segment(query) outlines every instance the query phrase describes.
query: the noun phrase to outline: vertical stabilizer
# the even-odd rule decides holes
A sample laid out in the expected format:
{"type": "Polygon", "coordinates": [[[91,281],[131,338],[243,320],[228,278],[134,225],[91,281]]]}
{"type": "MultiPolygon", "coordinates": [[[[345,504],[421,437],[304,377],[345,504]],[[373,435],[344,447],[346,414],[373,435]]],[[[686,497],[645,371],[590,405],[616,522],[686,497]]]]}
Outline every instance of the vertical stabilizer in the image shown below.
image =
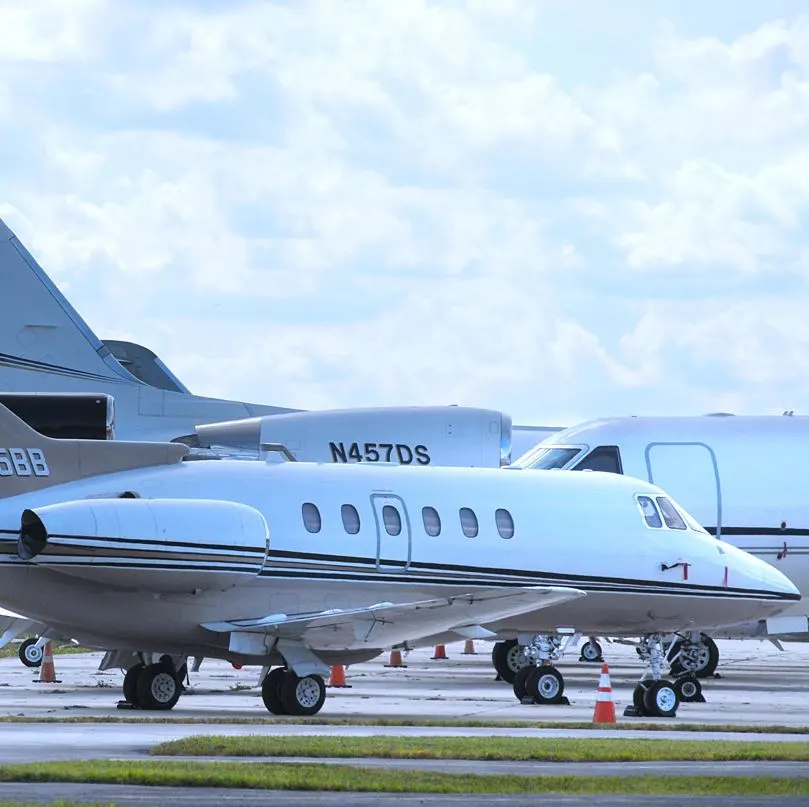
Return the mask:
{"type": "MultiPolygon", "coordinates": [[[[139,384],[138,380],[122,367],[109,350],[94,334],[7,225],[0,218],[0,371],[6,369],[30,374],[30,381],[23,382],[29,389],[44,390],[56,389],[67,379],[139,384]]],[[[0,389],[5,386],[0,372],[0,389]]]]}

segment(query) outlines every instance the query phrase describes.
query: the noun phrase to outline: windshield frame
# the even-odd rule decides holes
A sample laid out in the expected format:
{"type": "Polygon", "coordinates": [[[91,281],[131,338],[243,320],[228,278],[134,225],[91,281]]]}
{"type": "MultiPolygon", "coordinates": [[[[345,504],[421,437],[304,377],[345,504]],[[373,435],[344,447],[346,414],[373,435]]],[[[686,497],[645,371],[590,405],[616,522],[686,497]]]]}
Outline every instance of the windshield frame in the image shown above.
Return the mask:
{"type": "Polygon", "coordinates": [[[541,442],[520,457],[512,465],[523,470],[567,470],[572,463],[580,459],[583,453],[589,451],[590,447],[585,444],[560,443],[558,444],[541,442]],[[537,468],[535,463],[550,452],[558,450],[571,451],[575,452],[561,465],[555,465],[550,468],[543,467],[537,468]]]}

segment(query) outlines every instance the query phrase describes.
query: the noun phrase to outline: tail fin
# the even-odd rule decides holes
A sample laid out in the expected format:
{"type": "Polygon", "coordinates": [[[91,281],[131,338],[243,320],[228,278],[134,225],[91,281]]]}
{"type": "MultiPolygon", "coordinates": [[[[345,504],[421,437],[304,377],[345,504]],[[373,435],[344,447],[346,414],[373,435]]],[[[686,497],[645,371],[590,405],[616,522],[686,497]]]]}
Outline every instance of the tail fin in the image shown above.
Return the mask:
{"type": "Polygon", "coordinates": [[[126,442],[120,441],[54,439],[42,436],[4,406],[0,405],[0,499],[7,498],[86,478],[128,470],[179,463],[189,451],[187,446],[175,443],[126,442]]]}
{"type": "Polygon", "coordinates": [[[135,343],[118,340],[104,340],[104,345],[109,348],[116,360],[129,372],[145,384],[161,389],[186,394],[191,394],[189,390],[154,352],[147,348],[135,343]]]}
{"type": "Polygon", "coordinates": [[[140,383],[114,357],[90,329],[7,225],[0,218],[0,361],[0,386],[17,390],[62,391],[71,378],[81,380],[85,387],[94,381],[140,383]]]}

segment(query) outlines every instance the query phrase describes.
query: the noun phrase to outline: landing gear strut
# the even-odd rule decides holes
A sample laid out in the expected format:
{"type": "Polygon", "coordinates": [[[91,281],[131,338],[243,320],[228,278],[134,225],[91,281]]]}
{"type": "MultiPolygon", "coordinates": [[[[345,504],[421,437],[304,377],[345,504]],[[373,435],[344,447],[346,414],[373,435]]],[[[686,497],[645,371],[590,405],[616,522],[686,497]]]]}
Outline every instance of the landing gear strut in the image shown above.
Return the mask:
{"type": "Polygon", "coordinates": [[[665,655],[663,651],[663,637],[659,634],[648,634],[641,639],[637,649],[638,655],[648,667],[633,693],[633,705],[626,707],[623,716],[661,717],[675,717],[681,699],[678,685],[670,682],[662,678],[661,669],[665,655]]]}
{"type": "Polygon", "coordinates": [[[315,674],[299,676],[286,668],[278,667],[268,673],[262,683],[262,699],[268,711],[273,714],[280,715],[311,716],[319,712],[325,702],[326,688],[323,678],[315,674]]]}
{"type": "Polygon", "coordinates": [[[515,674],[513,685],[515,695],[522,703],[547,704],[560,704],[569,705],[569,700],[563,695],[565,684],[563,675],[552,663],[562,657],[572,637],[567,635],[538,634],[524,649],[525,665],[515,674]]]}

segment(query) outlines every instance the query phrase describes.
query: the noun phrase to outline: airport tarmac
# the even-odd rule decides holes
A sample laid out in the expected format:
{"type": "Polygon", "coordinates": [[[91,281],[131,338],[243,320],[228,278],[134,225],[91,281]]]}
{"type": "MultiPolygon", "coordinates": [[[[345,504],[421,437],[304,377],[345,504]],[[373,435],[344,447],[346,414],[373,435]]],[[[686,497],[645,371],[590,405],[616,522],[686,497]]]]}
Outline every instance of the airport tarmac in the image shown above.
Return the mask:
{"type": "MultiPolygon", "coordinates": [[[[447,646],[448,660],[432,660],[432,648],[406,654],[407,668],[387,668],[388,654],[347,669],[348,689],[330,689],[323,711],[310,721],[287,723],[268,714],[261,701],[257,668],[236,669],[222,661],[206,660],[199,672],[191,674],[191,689],[171,712],[145,712],[116,709],[123,674],[117,670],[98,672],[101,653],[55,655],[58,684],[37,683],[38,672],[24,667],[16,658],[0,659],[0,715],[23,719],[113,719],[124,722],[0,723],[0,763],[87,758],[141,759],[156,742],[198,734],[335,734],[345,736],[391,735],[540,736],[626,736],[630,737],[783,741],[804,739],[801,735],[705,732],[588,730],[526,726],[521,728],[451,725],[445,727],[318,725],[318,718],[402,719],[441,718],[451,721],[591,722],[601,665],[580,663],[575,652],[559,665],[566,678],[571,706],[521,706],[507,684],[496,681],[490,662],[491,644],[476,642],[477,655],[463,655],[464,643],[447,646]],[[220,724],[183,722],[213,719],[242,722],[220,724]],[[162,722],[132,722],[148,719],[162,722]]],[[[686,723],[803,726],[809,726],[809,644],[789,644],[783,653],[768,642],[720,642],[720,678],[705,681],[706,704],[682,704],[675,720],[652,721],[667,726],[686,723]]],[[[216,790],[122,789],[100,785],[59,786],[60,796],[101,802],[175,804],[192,794],[195,804],[214,804],[223,795],[216,790]]],[[[805,776],[804,766],[787,763],[763,763],[755,766],[676,763],[620,765],[620,775],[738,775],[747,774],[780,777],[805,776]]],[[[621,715],[641,670],[633,647],[605,644],[619,721],[624,726],[639,721],[621,715]]],[[[610,774],[619,769],[613,764],[591,765],[560,764],[473,763],[478,772],[522,774],[610,774]]],[[[259,798],[281,804],[345,804],[346,794],[262,794],[259,798]]],[[[333,760],[331,764],[382,764],[431,770],[470,769],[468,762],[333,760]]],[[[0,797],[46,802],[54,786],[0,785],[0,797]]],[[[677,797],[599,797],[599,804],[681,804],[677,797]]],[[[774,800],[763,797],[754,799],[689,799],[695,803],[760,805],[802,803],[791,799],[774,800]]],[[[460,797],[396,796],[396,801],[455,805],[460,797]]],[[[386,797],[352,793],[350,804],[386,804],[386,797]]],[[[554,804],[591,804],[592,796],[553,796],[554,804]]],[[[532,798],[487,796],[486,803],[529,804],[532,798]]],[[[229,799],[249,803],[258,799],[245,794],[228,792],[229,799]]],[[[476,804],[478,800],[464,795],[464,804],[476,804]]]]}
{"type": "MultiPolygon", "coordinates": [[[[578,662],[578,653],[572,653],[558,665],[565,676],[570,705],[535,706],[519,704],[508,684],[496,681],[490,662],[491,643],[475,642],[476,655],[463,655],[463,642],[447,646],[448,660],[431,660],[432,649],[420,649],[405,655],[406,668],[387,668],[388,655],[347,668],[348,689],[329,688],[325,706],[316,718],[440,718],[449,720],[591,722],[601,666],[578,662]]],[[[261,701],[257,668],[236,669],[222,661],[206,659],[198,673],[191,673],[191,689],[171,712],[120,711],[115,707],[121,696],[122,673],[118,670],[97,671],[101,653],[85,654],[56,654],[55,659],[58,684],[37,683],[38,672],[23,666],[17,658],[0,659],[0,714],[24,717],[134,718],[155,717],[174,722],[200,718],[273,720],[261,701]]],[[[681,704],[676,719],[653,721],[666,725],[678,723],[809,726],[809,643],[786,643],[783,653],[766,641],[720,641],[720,677],[704,681],[705,703],[681,704]]],[[[632,646],[609,644],[604,646],[620,722],[637,722],[636,718],[620,718],[624,707],[631,703],[632,691],[642,670],[632,646]]]]}

